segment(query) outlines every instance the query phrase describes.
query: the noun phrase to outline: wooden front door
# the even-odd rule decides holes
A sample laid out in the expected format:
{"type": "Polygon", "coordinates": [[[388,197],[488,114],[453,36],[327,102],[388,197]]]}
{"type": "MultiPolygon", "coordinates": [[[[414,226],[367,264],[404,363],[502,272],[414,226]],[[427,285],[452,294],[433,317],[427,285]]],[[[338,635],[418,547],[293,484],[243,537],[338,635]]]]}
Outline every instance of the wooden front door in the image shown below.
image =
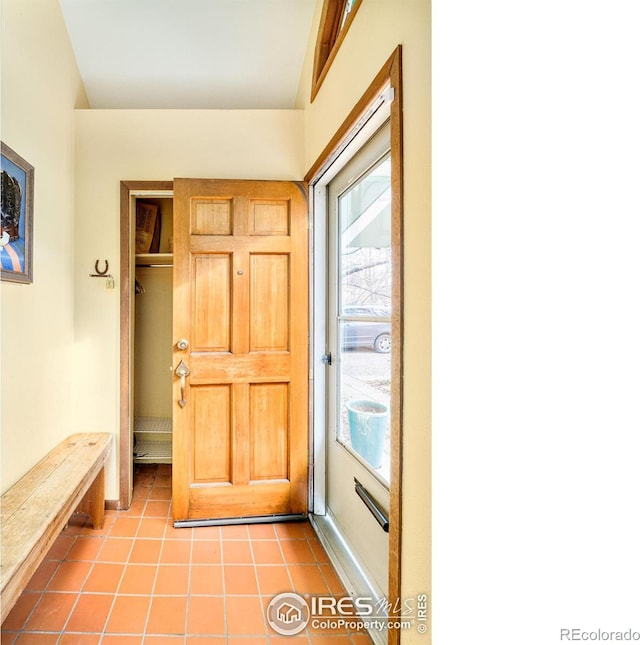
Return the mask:
{"type": "Polygon", "coordinates": [[[306,185],[292,182],[178,179],[174,181],[173,436],[173,516],[175,521],[264,516],[276,514],[301,514],[307,512],[308,484],[308,241],[306,185]]]}

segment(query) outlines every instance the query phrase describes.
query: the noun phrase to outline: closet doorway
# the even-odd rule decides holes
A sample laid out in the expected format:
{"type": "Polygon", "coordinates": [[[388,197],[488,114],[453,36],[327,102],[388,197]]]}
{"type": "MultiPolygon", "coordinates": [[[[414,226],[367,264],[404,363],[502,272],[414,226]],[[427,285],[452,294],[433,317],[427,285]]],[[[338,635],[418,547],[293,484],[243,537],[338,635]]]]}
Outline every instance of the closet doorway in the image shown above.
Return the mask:
{"type": "Polygon", "coordinates": [[[121,295],[120,340],[121,369],[120,374],[120,487],[119,506],[123,509],[129,508],[132,496],[134,467],[136,463],[172,463],[172,412],[171,408],[172,360],[173,254],[173,182],[121,182],[121,295]]]}
{"type": "Polygon", "coordinates": [[[133,431],[133,464],[172,464],[172,454],[171,363],[173,292],[173,196],[136,195],[132,210],[135,214],[136,227],[135,236],[134,328],[133,431]]]}

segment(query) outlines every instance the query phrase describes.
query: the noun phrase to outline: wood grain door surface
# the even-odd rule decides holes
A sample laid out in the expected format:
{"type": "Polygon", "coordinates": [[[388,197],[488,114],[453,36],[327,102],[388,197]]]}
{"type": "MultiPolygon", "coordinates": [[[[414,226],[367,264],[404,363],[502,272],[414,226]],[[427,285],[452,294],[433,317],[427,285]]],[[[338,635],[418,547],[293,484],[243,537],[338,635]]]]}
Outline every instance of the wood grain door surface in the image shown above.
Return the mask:
{"type": "Polygon", "coordinates": [[[173,323],[174,336],[173,433],[173,520],[229,518],[306,513],[308,496],[308,243],[306,185],[292,182],[174,179],[174,290],[173,323]],[[182,384],[175,371],[182,360],[190,372],[182,384]],[[180,350],[177,343],[180,338],[188,341],[188,349],[180,350]]]}

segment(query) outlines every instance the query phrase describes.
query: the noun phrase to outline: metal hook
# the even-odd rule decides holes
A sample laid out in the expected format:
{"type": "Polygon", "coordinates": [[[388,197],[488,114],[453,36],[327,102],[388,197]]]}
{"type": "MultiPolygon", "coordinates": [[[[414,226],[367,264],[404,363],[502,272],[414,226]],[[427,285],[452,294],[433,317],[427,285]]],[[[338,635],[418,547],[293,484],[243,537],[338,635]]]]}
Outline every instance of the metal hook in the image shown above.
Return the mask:
{"type": "Polygon", "coordinates": [[[105,267],[104,271],[100,271],[98,267],[99,263],[99,260],[96,260],[95,265],[95,270],[97,275],[106,276],[108,272],[109,266],[108,260],[105,259],[105,267]]]}

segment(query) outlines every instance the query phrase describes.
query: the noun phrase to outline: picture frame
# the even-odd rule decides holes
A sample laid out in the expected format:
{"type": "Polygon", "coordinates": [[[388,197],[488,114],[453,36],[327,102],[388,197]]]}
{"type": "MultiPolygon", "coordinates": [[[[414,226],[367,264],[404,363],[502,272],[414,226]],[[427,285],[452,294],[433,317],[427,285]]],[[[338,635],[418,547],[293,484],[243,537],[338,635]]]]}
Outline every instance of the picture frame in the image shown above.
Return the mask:
{"type": "Polygon", "coordinates": [[[1,188],[0,250],[1,280],[22,283],[33,283],[33,207],[34,185],[34,167],[3,142],[0,142],[1,150],[1,188]]]}

